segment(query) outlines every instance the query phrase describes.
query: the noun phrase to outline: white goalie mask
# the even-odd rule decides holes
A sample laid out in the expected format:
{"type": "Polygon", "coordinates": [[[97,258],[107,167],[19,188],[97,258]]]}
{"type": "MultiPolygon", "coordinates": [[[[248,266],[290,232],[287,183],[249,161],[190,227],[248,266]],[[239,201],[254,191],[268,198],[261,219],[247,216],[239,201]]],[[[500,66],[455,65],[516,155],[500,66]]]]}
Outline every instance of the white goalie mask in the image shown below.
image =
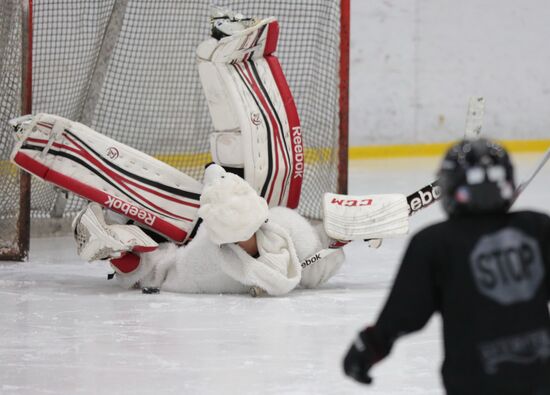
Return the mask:
{"type": "Polygon", "coordinates": [[[266,200],[259,196],[255,190],[244,180],[236,175],[225,171],[221,166],[214,164],[205,169],[204,186],[200,201],[201,206],[198,213],[201,218],[211,240],[218,245],[249,240],[267,219],[268,215],[268,206],[266,200]]]}

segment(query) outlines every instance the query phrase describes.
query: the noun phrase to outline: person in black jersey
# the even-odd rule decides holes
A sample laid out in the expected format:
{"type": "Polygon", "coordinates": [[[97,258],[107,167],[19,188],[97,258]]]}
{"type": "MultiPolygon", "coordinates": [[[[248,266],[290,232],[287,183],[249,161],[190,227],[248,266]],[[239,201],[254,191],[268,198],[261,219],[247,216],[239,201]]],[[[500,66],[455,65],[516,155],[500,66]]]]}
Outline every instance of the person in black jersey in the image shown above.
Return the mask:
{"type": "Polygon", "coordinates": [[[360,332],[352,344],[343,362],[345,374],[362,383],[371,383],[369,372],[371,366],[388,355],[396,339],[402,335],[421,329],[436,311],[442,316],[445,357],[442,368],[443,382],[448,395],[550,395],[550,320],[548,304],[550,300],[550,216],[533,211],[507,212],[515,197],[513,169],[509,156],[503,147],[487,139],[474,141],[462,141],[453,146],[443,159],[439,173],[442,191],[442,204],[449,217],[446,221],[425,228],[412,237],[387,300],[376,323],[360,332]]]}

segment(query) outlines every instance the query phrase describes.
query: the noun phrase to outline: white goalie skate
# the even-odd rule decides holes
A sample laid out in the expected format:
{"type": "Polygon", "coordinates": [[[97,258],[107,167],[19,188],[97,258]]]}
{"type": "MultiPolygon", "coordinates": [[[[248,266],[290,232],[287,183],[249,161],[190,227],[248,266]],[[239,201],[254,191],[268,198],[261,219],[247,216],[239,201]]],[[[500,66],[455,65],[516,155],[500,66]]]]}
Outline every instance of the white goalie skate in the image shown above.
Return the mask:
{"type": "Polygon", "coordinates": [[[242,14],[234,12],[227,8],[216,6],[210,6],[210,12],[212,35],[214,38],[218,39],[235,34],[255,25],[259,21],[255,18],[251,17],[247,17],[242,14]]]}
{"type": "Polygon", "coordinates": [[[80,257],[88,261],[92,261],[120,257],[126,252],[130,251],[141,252],[149,252],[155,250],[159,245],[149,237],[137,226],[116,224],[108,225],[105,221],[102,207],[96,203],[91,203],[79,213],[73,222],[72,226],[77,247],[77,252],[80,257]]]}

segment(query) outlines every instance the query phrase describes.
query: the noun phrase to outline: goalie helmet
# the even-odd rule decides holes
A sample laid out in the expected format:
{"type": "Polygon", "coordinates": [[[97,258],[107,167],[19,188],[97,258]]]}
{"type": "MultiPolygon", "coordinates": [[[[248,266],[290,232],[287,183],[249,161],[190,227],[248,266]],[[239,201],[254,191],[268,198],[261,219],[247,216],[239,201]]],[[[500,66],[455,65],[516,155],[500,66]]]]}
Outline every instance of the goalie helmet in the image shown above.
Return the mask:
{"type": "Polygon", "coordinates": [[[476,140],[464,140],[457,143],[448,150],[443,160],[438,174],[441,187],[443,208],[451,216],[471,213],[504,212],[510,207],[513,200],[515,186],[513,165],[507,152],[501,145],[484,138],[476,140]]]}

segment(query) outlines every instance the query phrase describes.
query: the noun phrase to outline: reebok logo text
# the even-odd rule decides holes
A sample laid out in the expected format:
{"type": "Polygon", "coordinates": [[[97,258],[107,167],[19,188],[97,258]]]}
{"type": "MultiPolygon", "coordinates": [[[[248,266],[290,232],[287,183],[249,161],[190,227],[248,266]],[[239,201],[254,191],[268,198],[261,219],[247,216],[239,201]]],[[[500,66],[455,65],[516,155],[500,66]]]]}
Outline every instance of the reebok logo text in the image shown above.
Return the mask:
{"type": "Polygon", "coordinates": [[[419,210],[433,203],[438,200],[441,196],[441,191],[439,186],[435,183],[423,188],[407,198],[411,213],[419,210]]]}
{"type": "Polygon", "coordinates": [[[153,214],[149,213],[145,210],[137,207],[112,196],[108,196],[107,200],[104,204],[109,208],[113,209],[128,216],[129,217],[140,220],[142,222],[150,226],[154,224],[156,218],[153,214]]]}
{"type": "Polygon", "coordinates": [[[301,130],[300,126],[292,127],[292,136],[294,156],[294,171],[293,178],[302,178],[304,170],[304,157],[302,139],[301,134],[301,130]]]}
{"type": "Polygon", "coordinates": [[[318,253],[313,256],[304,260],[301,264],[302,268],[304,268],[321,259],[321,255],[322,254],[318,253]]]}

